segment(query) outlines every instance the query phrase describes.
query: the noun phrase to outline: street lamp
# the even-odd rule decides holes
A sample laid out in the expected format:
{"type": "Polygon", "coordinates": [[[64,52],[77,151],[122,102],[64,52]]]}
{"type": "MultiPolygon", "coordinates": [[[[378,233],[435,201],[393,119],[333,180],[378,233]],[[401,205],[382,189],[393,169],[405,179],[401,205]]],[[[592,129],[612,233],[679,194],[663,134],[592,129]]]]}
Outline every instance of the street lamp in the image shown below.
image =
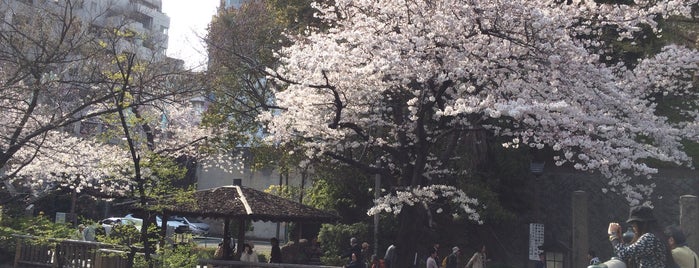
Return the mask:
{"type": "Polygon", "coordinates": [[[543,173],[545,165],[545,162],[538,162],[533,160],[531,161],[530,162],[530,172],[536,176],[537,177],[538,177],[543,173]]]}

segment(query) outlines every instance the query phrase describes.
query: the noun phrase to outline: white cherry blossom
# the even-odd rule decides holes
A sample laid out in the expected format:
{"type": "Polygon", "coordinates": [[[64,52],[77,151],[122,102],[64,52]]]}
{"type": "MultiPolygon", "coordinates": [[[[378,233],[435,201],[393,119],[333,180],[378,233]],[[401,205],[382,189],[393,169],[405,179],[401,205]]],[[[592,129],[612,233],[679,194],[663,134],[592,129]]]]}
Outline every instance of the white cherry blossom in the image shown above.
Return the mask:
{"type": "MultiPolygon", "coordinates": [[[[698,140],[697,122],[674,124],[656,112],[651,96],[690,94],[699,58],[696,50],[672,44],[635,64],[614,63],[609,44],[599,38],[604,29],[615,29],[621,41],[633,38],[645,25],[656,33],[661,32],[655,19],[689,15],[696,0],[637,1],[637,5],[601,4],[591,1],[574,0],[571,4],[557,4],[553,1],[501,0],[464,0],[418,1],[379,0],[372,1],[336,0],[333,6],[317,4],[318,16],[335,26],[327,31],[313,31],[295,38],[295,43],[279,52],[282,64],[272,75],[287,86],[276,93],[276,104],[285,109],[261,115],[270,134],[268,141],[273,143],[298,142],[309,158],[330,156],[357,166],[365,155],[356,152],[361,148],[380,154],[385,167],[406,187],[429,187],[429,177],[415,174],[445,174],[447,162],[433,151],[455,133],[483,130],[510,139],[502,146],[511,147],[554,148],[556,165],[570,164],[577,169],[598,172],[609,179],[610,188],[620,191],[632,204],[642,202],[652,193],[652,188],[631,183],[632,177],[652,175],[656,170],[644,162],[650,158],[685,166],[691,165],[691,159],[683,152],[682,139],[698,140]]],[[[425,201],[412,192],[397,192],[391,197],[382,198],[371,211],[400,212],[400,204],[411,205],[425,201]]],[[[453,177],[462,171],[452,170],[453,177]]]]}

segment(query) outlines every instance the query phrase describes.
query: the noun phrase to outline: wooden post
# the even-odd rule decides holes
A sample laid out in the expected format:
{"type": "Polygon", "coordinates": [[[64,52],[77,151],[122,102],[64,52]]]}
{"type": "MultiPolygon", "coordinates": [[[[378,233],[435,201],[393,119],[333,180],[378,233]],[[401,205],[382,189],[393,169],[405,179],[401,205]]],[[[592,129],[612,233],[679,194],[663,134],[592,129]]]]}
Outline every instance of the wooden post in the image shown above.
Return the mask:
{"type": "Polygon", "coordinates": [[[17,237],[16,248],[15,258],[13,267],[19,267],[18,264],[21,258],[22,254],[22,248],[23,242],[24,242],[22,238],[17,237]]]}
{"type": "Polygon", "coordinates": [[[230,228],[230,218],[226,217],[224,220],[223,244],[224,255],[224,259],[228,260],[231,258],[230,253],[231,250],[230,245],[231,235],[229,230],[230,228]]]}
{"type": "Polygon", "coordinates": [[[589,216],[588,205],[588,194],[583,191],[574,191],[572,197],[572,255],[571,253],[572,263],[567,267],[576,268],[584,268],[588,266],[587,256],[586,256],[589,249],[588,232],[588,220],[589,216]]]}
{"type": "MultiPolygon", "coordinates": [[[[161,239],[159,243],[159,245],[160,249],[164,249],[165,245],[165,242],[167,238],[167,228],[168,228],[167,224],[167,220],[161,218],[161,222],[160,231],[161,239]]],[[[148,213],[149,217],[156,217],[158,216],[154,216],[150,214],[152,213],[148,213]]],[[[155,224],[157,225],[157,220],[155,220],[155,224]]]]}
{"type": "Polygon", "coordinates": [[[680,227],[686,235],[687,239],[687,245],[691,248],[695,249],[699,248],[699,199],[697,196],[689,195],[680,196],[680,227]]]}
{"type": "Polygon", "coordinates": [[[245,241],[245,234],[246,224],[245,219],[241,218],[237,220],[239,225],[238,234],[238,240],[236,252],[236,256],[240,256],[243,250],[243,245],[245,241]]]}

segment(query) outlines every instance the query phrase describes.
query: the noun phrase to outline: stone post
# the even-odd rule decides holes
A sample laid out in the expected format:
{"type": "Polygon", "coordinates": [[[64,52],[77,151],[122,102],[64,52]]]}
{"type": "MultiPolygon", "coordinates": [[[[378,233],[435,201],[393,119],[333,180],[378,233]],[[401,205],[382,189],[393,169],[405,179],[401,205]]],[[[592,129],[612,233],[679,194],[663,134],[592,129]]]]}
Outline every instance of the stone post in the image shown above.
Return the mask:
{"type": "Polygon", "coordinates": [[[584,268],[588,266],[587,253],[589,249],[588,232],[588,221],[589,217],[588,204],[588,194],[583,191],[575,191],[572,195],[572,240],[571,265],[566,266],[572,268],[584,268]]]}
{"type": "Polygon", "coordinates": [[[699,199],[697,196],[689,195],[680,196],[680,225],[681,229],[685,232],[687,239],[687,244],[690,248],[697,249],[699,248],[699,199]]]}

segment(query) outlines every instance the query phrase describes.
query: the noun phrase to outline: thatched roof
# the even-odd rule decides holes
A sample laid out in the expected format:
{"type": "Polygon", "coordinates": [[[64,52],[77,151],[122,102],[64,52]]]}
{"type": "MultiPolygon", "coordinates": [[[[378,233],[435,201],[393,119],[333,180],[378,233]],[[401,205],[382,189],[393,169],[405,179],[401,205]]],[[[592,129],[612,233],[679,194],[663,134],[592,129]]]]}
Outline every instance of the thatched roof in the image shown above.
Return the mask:
{"type": "Polygon", "coordinates": [[[333,222],[338,220],[338,216],[303,204],[257,190],[250,188],[239,186],[224,186],[220,187],[196,191],[194,195],[195,202],[184,205],[173,206],[169,206],[163,211],[171,215],[196,216],[209,218],[236,219],[247,219],[255,221],[294,222],[333,222]]]}

